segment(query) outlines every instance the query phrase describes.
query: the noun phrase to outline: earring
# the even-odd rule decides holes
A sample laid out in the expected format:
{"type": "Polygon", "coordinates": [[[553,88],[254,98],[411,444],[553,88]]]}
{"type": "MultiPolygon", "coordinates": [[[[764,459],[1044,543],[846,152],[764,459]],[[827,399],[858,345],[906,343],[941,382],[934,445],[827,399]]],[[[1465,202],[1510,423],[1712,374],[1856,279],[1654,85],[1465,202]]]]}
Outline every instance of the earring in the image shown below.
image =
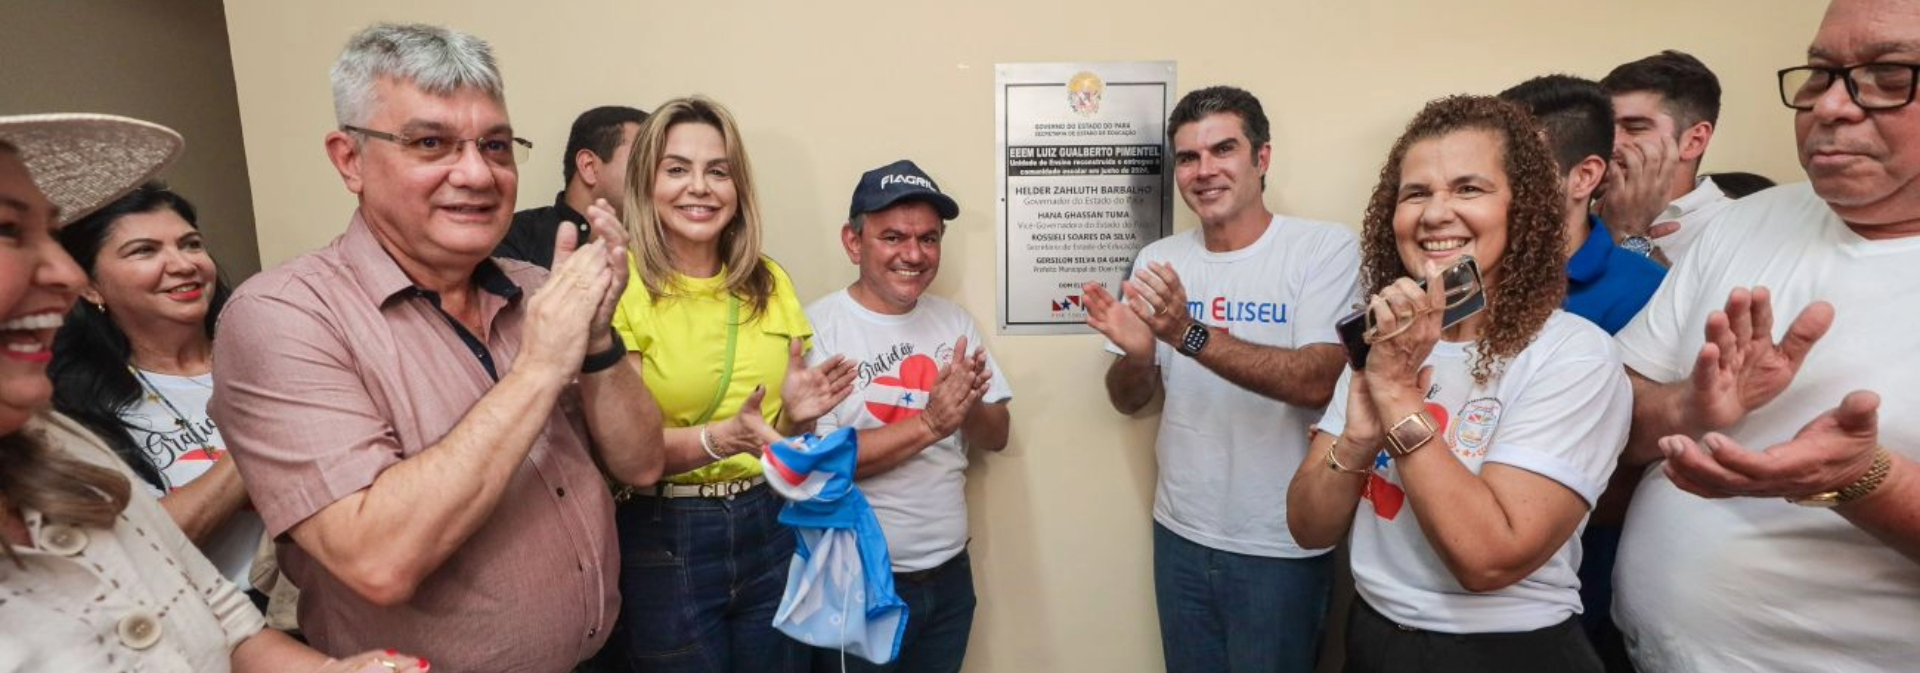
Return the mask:
{"type": "Polygon", "coordinates": [[[104,303],[98,302],[93,302],[93,304],[96,308],[102,315],[106,315],[108,311],[104,303]]]}

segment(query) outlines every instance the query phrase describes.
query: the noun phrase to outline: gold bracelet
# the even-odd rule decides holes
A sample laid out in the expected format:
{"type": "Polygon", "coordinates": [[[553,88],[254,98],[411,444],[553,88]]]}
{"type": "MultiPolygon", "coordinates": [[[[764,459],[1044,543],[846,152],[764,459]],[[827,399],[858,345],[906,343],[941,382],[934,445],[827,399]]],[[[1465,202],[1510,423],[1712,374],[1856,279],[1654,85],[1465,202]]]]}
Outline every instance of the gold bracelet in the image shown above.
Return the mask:
{"type": "Polygon", "coordinates": [[[1336,436],[1326,452],[1325,461],[1326,466],[1331,470],[1341,473],[1364,475],[1369,475],[1372,473],[1370,469],[1358,469],[1348,468],[1344,466],[1338,461],[1336,453],[1341,437],[1336,436]]]}

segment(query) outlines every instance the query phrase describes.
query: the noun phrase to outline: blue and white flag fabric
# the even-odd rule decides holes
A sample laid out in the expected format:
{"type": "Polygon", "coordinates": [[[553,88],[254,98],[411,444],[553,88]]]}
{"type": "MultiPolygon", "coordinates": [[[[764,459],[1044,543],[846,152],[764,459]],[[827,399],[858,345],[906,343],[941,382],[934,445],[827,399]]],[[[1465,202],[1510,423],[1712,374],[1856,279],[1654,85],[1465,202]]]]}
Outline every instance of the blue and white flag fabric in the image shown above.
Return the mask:
{"type": "Polygon", "coordinates": [[[761,460],[769,484],[789,502],[782,509],[778,521],[796,529],[797,545],[785,591],[772,625],[794,639],[818,647],[838,649],[881,665],[895,660],[907,625],[908,608],[895,592],[885,537],[873,510],[854,483],[857,460],[857,436],[852,428],[843,428],[824,437],[801,436],[774,443],[763,452],[761,460]]]}

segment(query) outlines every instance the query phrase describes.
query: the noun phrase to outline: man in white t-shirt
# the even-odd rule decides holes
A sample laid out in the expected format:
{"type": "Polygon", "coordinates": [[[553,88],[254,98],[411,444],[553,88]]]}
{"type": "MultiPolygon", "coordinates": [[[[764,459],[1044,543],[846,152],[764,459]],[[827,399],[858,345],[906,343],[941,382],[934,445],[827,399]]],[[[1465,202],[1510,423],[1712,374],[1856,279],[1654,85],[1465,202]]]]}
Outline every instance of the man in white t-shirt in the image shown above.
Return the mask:
{"type": "Polygon", "coordinates": [[[1616,67],[1600,83],[1612,95],[1616,130],[1615,150],[1607,185],[1598,207],[1620,247],[1646,255],[1666,266],[1677,263],[1731,200],[1708,178],[1700,177],[1700,166],[1717,126],[1722,91],[1716,75],[1693,55],[1672,49],[1616,67]]]}
{"type": "Polygon", "coordinates": [[[861,270],[852,285],[815,301],[805,309],[814,331],[811,361],[841,354],[859,363],[853,394],[817,422],[816,433],[825,434],[846,426],[858,429],[857,485],[872,506],[887,540],[896,590],[910,612],[897,659],[885,667],[820,649],[826,669],[860,671],[958,673],[965,655],[976,601],[967,551],[968,523],[964,489],[968,447],[999,452],[1008,442],[1010,386],[982,344],[971,316],[957,304],[924,294],[938,273],[946,221],[958,217],[958,205],[911,161],[903,160],[864,173],[856,188],[841,239],[850,260],[861,270]]]}
{"type": "Polygon", "coordinates": [[[1296,544],[1286,525],[1287,486],[1308,448],[1308,427],[1318,419],[1346,362],[1333,324],[1358,298],[1359,251],[1355,236],[1345,227],[1272,214],[1263,203],[1264,178],[1271,160],[1268,121],[1257,98],[1242,89],[1219,86],[1190,92],[1175,106],[1168,123],[1177,187],[1202,226],[1155,242],[1138,254],[1123,305],[1098,282],[1083,287],[1091,325],[1107,336],[1114,359],[1105,378],[1110,401],[1118,411],[1133,415],[1166,391],[1157,443],[1158,475],[1154,508],[1154,573],[1165,664],[1170,672],[1312,671],[1331,577],[1325,549],[1306,549],[1296,544]]]}
{"type": "Polygon", "coordinates": [[[1782,71],[1781,99],[1794,109],[1800,158],[1811,183],[1783,186],[1740,200],[1724,213],[1727,226],[1711,229],[1618,339],[1636,391],[1634,425],[1624,463],[1650,463],[1627,517],[1615,579],[1615,614],[1639,669],[1651,671],[1912,671],[1920,655],[1920,475],[1920,420],[1905,412],[1920,404],[1920,319],[1908,310],[1920,284],[1920,110],[1912,101],[1920,54],[1920,3],[1913,0],[1836,0],[1829,7],[1803,67],[1782,71]]]}

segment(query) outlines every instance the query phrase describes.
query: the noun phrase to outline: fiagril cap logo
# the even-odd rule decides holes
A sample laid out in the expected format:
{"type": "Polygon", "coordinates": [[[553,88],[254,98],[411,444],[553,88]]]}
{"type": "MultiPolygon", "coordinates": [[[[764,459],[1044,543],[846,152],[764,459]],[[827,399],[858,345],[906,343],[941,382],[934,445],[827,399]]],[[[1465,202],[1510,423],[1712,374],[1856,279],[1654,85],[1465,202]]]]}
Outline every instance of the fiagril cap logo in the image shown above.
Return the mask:
{"type": "Polygon", "coordinates": [[[880,188],[885,191],[891,184],[898,183],[909,185],[916,185],[925,189],[937,191],[930,181],[916,175],[890,174],[883,177],[880,182],[880,188]]]}

